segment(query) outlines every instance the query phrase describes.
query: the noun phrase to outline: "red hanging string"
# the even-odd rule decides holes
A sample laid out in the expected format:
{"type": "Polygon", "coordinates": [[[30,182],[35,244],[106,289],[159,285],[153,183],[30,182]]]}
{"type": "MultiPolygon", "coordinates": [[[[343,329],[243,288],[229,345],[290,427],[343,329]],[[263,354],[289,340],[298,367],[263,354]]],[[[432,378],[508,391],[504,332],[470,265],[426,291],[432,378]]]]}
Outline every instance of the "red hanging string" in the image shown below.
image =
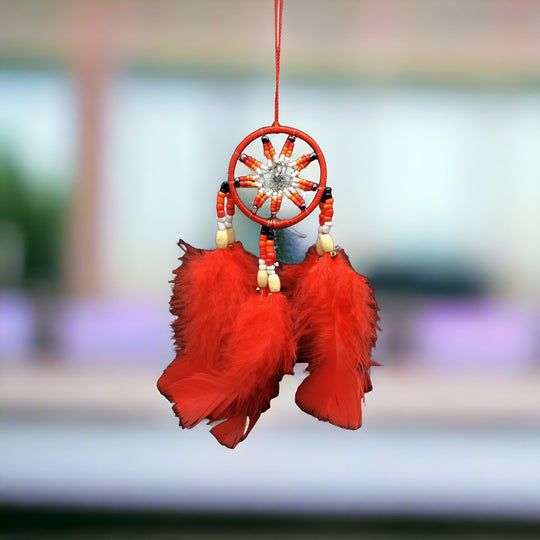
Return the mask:
{"type": "Polygon", "coordinates": [[[274,126],[279,126],[279,84],[280,62],[281,44],[282,22],[283,4],[283,0],[275,0],[275,54],[276,76],[275,99],[275,115],[274,126]]]}

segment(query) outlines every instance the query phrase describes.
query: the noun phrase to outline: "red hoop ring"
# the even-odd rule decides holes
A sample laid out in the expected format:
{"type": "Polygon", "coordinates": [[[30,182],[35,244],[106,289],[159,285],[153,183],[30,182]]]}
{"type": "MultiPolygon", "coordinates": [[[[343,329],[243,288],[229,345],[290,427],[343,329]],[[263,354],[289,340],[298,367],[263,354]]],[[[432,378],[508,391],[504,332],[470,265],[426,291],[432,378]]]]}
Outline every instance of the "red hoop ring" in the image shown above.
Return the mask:
{"type": "Polygon", "coordinates": [[[228,171],[228,180],[230,191],[237,207],[249,218],[259,224],[267,226],[273,229],[282,229],[294,225],[302,220],[310,214],[318,205],[326,185],[327,171],[324,155],[315,140],[305,133],[297,129],[278,125],[275,125],[261,128],[251,133],[238,145],[231,158],[228,171]],[[264,218],[252,213],[242,201],[237,192],[234,183],[234,176],[237,162],[240,156],[248,145],[256,139],[268,134],[278,134],[280,133],[295,136],[305,141],[313,150],[317,154],[320,170],[320,175],[319,186],[312,201],[305,211],[301,211],[298,215],[292,218],[283,220],[278,220],[270,218],[264,218]]]}

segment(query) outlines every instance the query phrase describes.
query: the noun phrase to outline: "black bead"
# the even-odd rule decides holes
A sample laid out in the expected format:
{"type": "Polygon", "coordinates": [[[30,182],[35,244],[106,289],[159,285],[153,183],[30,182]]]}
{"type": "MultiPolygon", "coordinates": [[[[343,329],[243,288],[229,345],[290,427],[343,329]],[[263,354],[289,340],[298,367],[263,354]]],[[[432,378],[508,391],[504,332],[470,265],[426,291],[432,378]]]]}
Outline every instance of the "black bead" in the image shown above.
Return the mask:
{"type": "Polygon", "coordinates": [[[332,198],[332,188],[330,187],[325,187],[324,190],[323,194],[321,198],[321,202],[324,202],[329,199],[332,198]]]}

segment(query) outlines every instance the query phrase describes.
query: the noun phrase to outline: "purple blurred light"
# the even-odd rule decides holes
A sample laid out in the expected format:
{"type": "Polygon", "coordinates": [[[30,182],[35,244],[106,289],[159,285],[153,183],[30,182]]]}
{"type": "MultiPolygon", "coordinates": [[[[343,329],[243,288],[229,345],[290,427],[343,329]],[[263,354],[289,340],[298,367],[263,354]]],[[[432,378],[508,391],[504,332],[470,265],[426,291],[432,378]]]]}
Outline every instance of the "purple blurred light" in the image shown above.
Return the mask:
{"type": "Polygon", "coordinates": [[[537,337],[538,332],[536,315],[533,311],[507,304],[485,300],[466,300],[464,301],[441,301],[427,306],[420,310],[413,328],[413,338],[419,357],[428,359],[430,363],[452,366],[469,367],[502,366],[523,367],[533,363],[537,355],[537,337]]]}
{"type": "Polygon", "coordinates": [[[153,363],[166,364],[172,357],[173,346],[171,341],[170,316],[166,308],[148,303],[139,303],[132,301],[114,301],[110,302],[88,301],[72,301],[65,304],[58,321],[58,335],[61,351],[73,361],[83,361],[105,359],[121,362],[153,363]]]}
{"type": "Polygon", "coordinates": [[[29,299],[15,292],[5,292],[0,294],[0,359],[2,362],[11,361],[18,357],[28,354],[31,349],[33,341],[35,322],[34,309],[29,299]]]}

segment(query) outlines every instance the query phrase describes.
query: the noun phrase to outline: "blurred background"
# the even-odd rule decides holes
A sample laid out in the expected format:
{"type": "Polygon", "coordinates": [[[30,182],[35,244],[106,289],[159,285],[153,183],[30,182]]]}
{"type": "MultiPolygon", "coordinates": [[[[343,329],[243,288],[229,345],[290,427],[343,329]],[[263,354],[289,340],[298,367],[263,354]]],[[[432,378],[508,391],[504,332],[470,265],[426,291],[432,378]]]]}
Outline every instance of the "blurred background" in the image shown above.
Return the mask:
{"type": "MultiPolygon", "coordinates": [[[[211,531],[250,535],[264,522],[267,531],[327,537],[369,530],[375,535],[479,533],[475,526],[494,527],[490,536],[539,533],[540,505],[540,1],[413,1],[286,0],[284,9],[280,121],[313,135],[324,151],[335,198],[334,238],[350,255],[356,270],[371,278],[381,310],[382,329],[374,358],[384,366],[373,370],[374,391],[367,395],[363,429],[351,433],[317,421],[296,408],[293,394],[303,376],[303,366],[282,382],[280,393],[248,439],[232,452],[218,445],[205,427],[183,432],[154,383],[173,357],[168,305],[173,267],[177,266],[179,236],[196,247],[212,248],[215,234],[215,196],[236,145],[250,132],[273,121],[273,1],[256,1],[0,0],[0,406],[2,410],[0,500],[6,531],[46,532],[111,526],[120,534],[146,535],[140,531],[211,531]]],[[[299,257],[316,238],[316,216],[296,226],[299,257]]],[[[235,216],[236,235],[254,252],[258,228],[241,215],[235,216]]]]}

